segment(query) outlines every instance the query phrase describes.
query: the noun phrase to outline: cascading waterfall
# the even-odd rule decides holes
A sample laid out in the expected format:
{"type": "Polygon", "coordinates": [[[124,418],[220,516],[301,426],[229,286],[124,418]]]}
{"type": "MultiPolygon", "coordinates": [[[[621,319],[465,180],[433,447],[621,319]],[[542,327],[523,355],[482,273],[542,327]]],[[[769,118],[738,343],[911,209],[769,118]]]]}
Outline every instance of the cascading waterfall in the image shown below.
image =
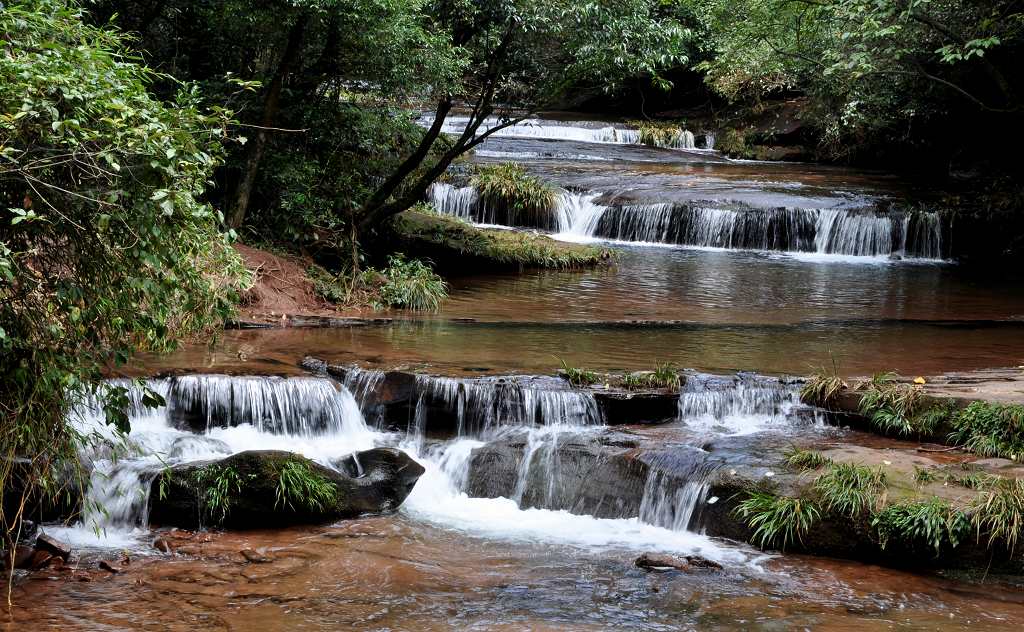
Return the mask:
{"type": "MultiPolygon", "coordinates": [[[[350,388],[366,401],[385,376],[380,371],[347,370],[344,387],[326,378],[234,377],[219,375],[193,375],[146,382],[148,387],[165,396],[167,405],[152,410],[142,405],[142,389],[127,381],[113,384],[127,389],[132,428],[125,453],[116,459],[104,450],[89,454],[93,472],[84,521],[77,527],[52,530],[79,545],[95,545],[98,526],[103,546],[136,546],[144,534],[150,481],[167,465],[217,459],[252,448],[295,451],[332,468],[343,456],[378,445],[401,445],[428,469],[403,506],[406,513],[432,523],[496,536],[696,553],[721,561],[742,560],[743,556],[689,531],[707,493],[705,454],[695,446],[678,446],[646,458],[648,474],[640,489],[628,492],[633,504],[603,505],[600,519],[587,514],[590,506],[576,492],[587,479],[590,465],[572,456],[607,430],[592,392],[569,388],[562,379],[549,377],[475,378],[418,377],[415,424],[402,436],[368,430],[350,388]],[[505,498],[470,498],[465,493],[473,451],[510,438],[522,446],[511,492],[505,498]],[[438,415],[454,422],[455,438],[439,441],[425,438],[438,415]]],[[[771,419],[793,416],[792,387],[777,380],[747,376],[732,378],[690,375],[680,403],[680,416],[687,424],[706,417],[720,421],[741,413],[771,419]]],[[[100,431],[106,429],[100,406],[95,401],[79,410],[75,421],[100,431]]]]}
{"type": "MultiPolygon", "coordinates": [[[[898,255],[939,261],[943,256],[943,226],[939,214],[931,212],[878,212],[857,209],[727,208],[693,204],[633,204],[605,206],[595,203],[601,194],[564,191],[559,194],[554,212],[558,235],[570,239],[591,238],[640,243],[655,243],[705,248],[792,252],[871,257],[898,255]]],[[[474,188],[437,183],[428,190],[428,199],[438,212],[481,223],[494,223],[495,215],[482,208],[474,188]]]]}
{"type": "Polygon", "coordinates": [[[778,379],[759,376],[740,375],[724,378],[720,376],[696,374],[689,376],[680,392],[677,420],[693,428],[723,431],[732,434],[747,434],[760,431],[766,428],[788,426],[795,422],[822,424],[814,409],[801,403],[798,386],[778,379]]]}
{"type": "MultiPolygon", "coordinates": [[[[571,123],[533,118],[522,121],[494,132],[492,136],[501,137],[564,140],[608,144],[638,144],[640,135],[637,130],[601,123],[580,121],[571,123]]],[[[443,132],[449,134],[462,134],[469,119],[461,116],[448,116],[442,128],[443,132]]],[[[483,133],[503,123],[498,118],[488,118],[481,125],[477,133],[483,133]]],[[[433,122],[428,116],[419,120],[421,125],[428,126],[433,122]]]]}
{"type": "Polygon", "coordinates": [[[608,207],[592,225],[589,236],[624,241],[658,243],[713,248],[800,252],[857,256],[887,256],[896,254],[923,259],[941,259],[943,251],[941,218],[934,212],[897,212],[883,213],[846,209],[731,209],[694,205],[666,204],[638,204],[608,207]]]}
{"type": "Polygon", "coordinates": [[[221,458],[251,449],[273,449],[297,452],[332,468],[331,460],[374,446],[375,438],[365,425],[357,404],[351,394],[328,379],[208,375],[192,375],[145,382],[145,387],[164,396],[166,405],[147,409],[142,401],[145,390],[132,382],[112,379],[107,385],[126,389],[131,430],[127,437],[119,438],[106,423],[101,401],[89,400],[70,414],[70,421],[80,433],[106,439],[90,442],[80,457],[91,468],[90,483],[84,500],[82,521],[71,527],[50,527],[51,531],[77,545],[132,546],[146,531],[149,488],[154,477],[167,466],[221,458]]]}
{"type": "Polygon", "coordinates": [[[600,425],[602,421],[601,413],[592,393],[568,388],[561,379],[536,377],[459,379],[424,375],[417,375],[417,401],[414,416],[414,429],[422,435],[432,418],[439,418],[444,425],[453,426],[457,436],[485,437],[494,430],[508,426],[536,427],[541,425],[574,427],[600,425]]]}

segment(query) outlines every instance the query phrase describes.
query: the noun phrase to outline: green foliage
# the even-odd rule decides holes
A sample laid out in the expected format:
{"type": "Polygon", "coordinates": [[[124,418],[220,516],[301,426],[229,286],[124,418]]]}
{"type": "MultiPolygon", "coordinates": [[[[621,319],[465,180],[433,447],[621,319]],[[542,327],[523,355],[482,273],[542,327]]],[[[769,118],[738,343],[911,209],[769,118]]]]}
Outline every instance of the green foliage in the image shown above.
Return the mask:
{"type": "Polygon", "coordinates": [[[820,495],[823,507],[826,511],[855,519],[872,512],[879,505],[881,493],[886,489],[886,476],[880,467],[874,469],[860,465],[845,463],[835,463],[830,465],[828,470],[817,478],[814,483],[814,489],[820,495]]]}
{"type": "Polygon", "coordinates": [[[836,374],[830,374],[820,371],[811,377],[801,388],[800,397],[803,402],[816,406],[827,408],[833,404],[836,398],[847,386],[844,380],[836,374]]]}
{"type": "MultiPolygon", "coordinates": [[[[864,390],[859,403],[859,412],[870,420],[873,425],[882,432],[904,436],[916,433],[922,433],[924,426],[917,424],[917,416],[920,411],[923,389],[917,385],[898,382],[895,375],[890,373],[876,374],[869,382],[858,387],[864,390]]],[[[935,420],[930,418],[926,425],[933,425],[935,420]]]]}
{"type": "Polygon", "coordinates": [[[908,546],[923,544],[934,549],[936,557],[945,548],[955,548],[970,529],[970,522],[964,513],[954,508],[950,503],[939,498],[933,498],[927,501],[912,503],[890,505],[874,517],[872,525],[876,530],[881,548],[885,549],[892,541],[898,541],[908,546]]]}
{"type": "Polygon", "coordinates": [[[599,378],[596,372],[578,367],[571,366],[564,360],[560,360],[561,366],[560,374],[573,386],[578,387],[583,387],[591,385],[597,382],[599,378]]]}
{"type": "Polygon", "coordinates": [[[278,481],[276,492],[275,508],[281,506],[294,510],[298,507],[313,511],[322,511],[337,502],[337,489],[333,483],[311,469],[307,463],[295,459],[285,461],[277,471],[278,481]]]}
{"type": "Polygon", "coordinates": [[[933,471],[927,468],[922,468],[915,465],[913,470],[915,471],[914,478],[915,482],[920,485],[925,485],[936,481],[938,477],[933,471]]]}
{"type": "Polygon", "coordinates": [[[474,259],[483,260],[484,264],[522,268],[576,269],[596,266],[613,258],[614,252],[607,249],[561,242],[544,235],[527,232],[478,228],[452,217],[439,215],[428,211],[429,207],[419,207],[399,215],[392,223],[398,239],[414,247],[440,250],[442,254],[449,253],[474,259]]]}
{"type": "MultiPolygon", "coordinates": [[[[203,110],[195,87],[174,82],[167,104],[152,97],[147,86],[161,78],[134,62],[116,33],[84,25],[77,8],[61,0],[14,0],[0,10],[3,52],[0,56],[0,451],[0,484],[4,487],[15,457],[31,455],[31,487],[53,494],[83,483],[75,452],[84,440],[67,422],[69,412],[92,396],[110,401],[116,426],[127,431],[127,416],[119,411],[117,390],[98,384],[102,369],[124,364],[137,347],[160,352],[174,347],[176,339],[212,331],[231,315],[244,276],[238,257],[219,228],[221,216],[202,200],[214,169],[224,156],[220,145],[231,116],[222,109],[203,110]]],[[[0,522],[6,536],[21,514],[5,506],[0,522]]]]}
{"type": "Polygon", "coordinates": [[[230,466],[211,466],[195,470],[192,481],[198,492],[201,510],[218,524],[223,522],[230,510],[234,497],[241,493],[242,481],[236,469],[230,466]]]}
{"type": "Polygon", "coordinates": [[[477,190],[481,206],[485,215],[491,223],[500,223],[512,226],[523,226],[550,229],[556,228],[557,222],[554,212],[557,199],[557,191],[539,179],[529,175],[523,166],[512,163],[504,163],[495,165],[477,166],[470,182],[477,190]]]}
{"type": "Polygon", "coordinates": [[[953,430],[949,439],[982,456],[1020,459],[1024,451],[1024,405],[1014,405],[994,404],[986,402],[974,402],[956,414],[951,420],[953,430]]]}
{"type": "Polygon", "coordinates": [[[378,297],[376,304],[378,308],[395,307],[416,310],[436,310],[449,293],[446,282],[432,270],[430,266],[423,262],[415,259],[407,260],[401,253],[388,257],[388,266],[382,270],[368,269],[361,274],[361,283],[375,292],[378,297]]]}
{"type": "Polygon", "coordinates": [[[973,500],[968,509],[971,521],[980,539],[983,535],[987,536],[987,546],[991,548],[997,544],[1003,545],[1012,553],[1016,548],[1018,541],[1024,533],[1024,479],[1001,479],[993,482],[991,489],[983,491],[973,500]]]}
{"type": "Polygon", "coordinates": [[[804,121],[817,128],[823,152],[836,158],[896,139],[913,142],[915,133],[958,110],[971,112],[1019,110],[1020,81],[1011,63],[1022,42],[1022,11],[1017,3],[1000,0],[927,0],[920,2],[879,2],[875,0],[836,0],[828,2],[791,2],[787,0],[696,0],[688,2],[703,30],[709,57],[697,68],[707,73],[706,80],[726,98],[756,103],[765,96],[799,93],[807,95],[810,110],[804,121]]]}
{"type": "Polygon", "coordinates": [[[795,540],[800,541],[820,517],[821,511],[813,501],[797,498],[776,496],[767,492],[757,491],[748,493],[748,497],[736,506],[734,512],[746,521],[747,527],[754,529],[753,538],[761,548],[776,546],[783,550],[795,540]]]}
{"type": "Polygon", "coordinates": [[[346,304],[351,297],[353,286],[351,275],[339,274],[333,274],[322,267],[314,264],[306,271],[313,284],[314,290],[317,295],[331,303],[338,304],[346,304]]]}
{"type": "Polygon", "coordinates": [[[795,446],[790,446],[783,453],[786,461],[786,465],[790,468],[803,471],[819,469],[827,465],[832,465],[834,461],[817,451],[802,449],[795,446]]]}
{"type": "Polygon", "coordinates": [[[628,373],[623,376],[622,381],[623,386],[630,390],[655,389],[676,389],[681,385],[678,370],[671,362],[657,364],[654,371],[628,373]]]}

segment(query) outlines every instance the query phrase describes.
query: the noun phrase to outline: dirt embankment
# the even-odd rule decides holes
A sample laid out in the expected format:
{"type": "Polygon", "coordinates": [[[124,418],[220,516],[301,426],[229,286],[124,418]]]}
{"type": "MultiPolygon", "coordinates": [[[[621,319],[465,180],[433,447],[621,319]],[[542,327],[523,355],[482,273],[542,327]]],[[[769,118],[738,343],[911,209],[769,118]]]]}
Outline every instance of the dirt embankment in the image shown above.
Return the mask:
{"type": "Polygon", "coordinates": [[[324,299],[316,290],[316,286],[308,271],[314,263],[306,258],[289,255],[281,255],[237,243],[235,247],[240,254],[246,266],[252,273],[254,281],[253,286],[243,294],[239,308],[238,321],[242,323],[288,324],[297,316],[308,317],[341,318],[366,316],[359,308],[339,306],[324,299]]]}

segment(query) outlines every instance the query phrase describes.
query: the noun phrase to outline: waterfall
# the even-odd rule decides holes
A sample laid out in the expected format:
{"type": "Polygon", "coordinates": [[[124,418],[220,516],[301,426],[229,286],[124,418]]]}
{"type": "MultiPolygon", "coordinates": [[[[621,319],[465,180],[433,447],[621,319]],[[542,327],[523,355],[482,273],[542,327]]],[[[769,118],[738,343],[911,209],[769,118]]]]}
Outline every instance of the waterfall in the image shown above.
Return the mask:
{"type": "Polygon", "coordinates": [[[478,195],[475,188],[469,186],[465,187],[455,187],[446,183],[439,182],[432,184],[427,190],[427,201],[440,213],[453,216],[468,221],[476,221],[475,215],[478,204],[478,195]]]}
{"type": "Polygon", "coordinates": [[[221,458],[254,448],[295,451],[332,468],[331,460],[374,446],[373,434],[367,429],[353,396],[344,388],[325,378],[205,375],[192,375],[145,381],[145,387],[163,396],[167,405],[147,409],[141,400],[146,391],[130,380],[109,380],[100,389],[125,388],[126,410],[131,428],[127,437],[117,437],[106,423],[102,398],[91,398],[69,414],[69,421],[80,434],[106,439],[87,442],[80,457],[91,470],[80,522],[72,527],[47,527],[51,531],[69,541],[80,545],[131,546],[145,533],[151,480],[168,466],[221,458]]]}
{"type": "MultiPolygon", "coordinates": [[[[370,409],[376,392],[385,378],[385,372],[378,370],[364,369],[354,365],[347,368],[344,375],[343,383],[345,387],[353,396],[361,411],[366,415],[370,413],[370,409]]],[[[373,423],[377,428],[381,427],[384,420],[385,411],[378,408],[373,423]]]]}
{"type": "Polygon", "coordinates": [[[436,422],[453,428],[457,436],[486,436],[493,431],[506,426],[534,427],[539,425],[572,427],[598,425],[602,423],[601,413],[592,393],[568,388],[562,380],[555,378],[532,377],[463,379],[418,375],[416,379],[417,401],[414,414],[413,434],[421,435],[436,422]]]}
{"type": "Polygon", "coordinates": [[[680,392],[677,419],[694,429],[711,430],[733,434],[748,434],[772,427],[786,426],[810,416],[812,423],[821,423],[813,409],[800,402],[798,386],[773,378],[740,374],[734,377],[695,374],[689,375],[680,392]]]}
{"type": "Polygon", "coordinates": [[[192,375],[173,378],[170,382],[167,398],[168,416],[174,424],[203,430],[248,424],[263,432],[308,436],[365,429],[360,418],[358,423],[361,428],[347,428],[354,423],[353,409],[358,413],[358,406],[348,390],[339,388],[332,380],[322,378],[258,376],[238,377],[219,375],[192,375]]]}
{"type": "Polygon", "coordinates": [[[898,212],[882,213],[845,209],[760,209],[756,208],[734,209],[674,204],[613,205],[604,210],[598,219],[588,222],[590,236],[622,241],[660,243],[700,247],[772,251],[805,252],[859,256],[887,256],[895,254],[924,259],[942,259],[942,221],[936,212],[898,212]]]}

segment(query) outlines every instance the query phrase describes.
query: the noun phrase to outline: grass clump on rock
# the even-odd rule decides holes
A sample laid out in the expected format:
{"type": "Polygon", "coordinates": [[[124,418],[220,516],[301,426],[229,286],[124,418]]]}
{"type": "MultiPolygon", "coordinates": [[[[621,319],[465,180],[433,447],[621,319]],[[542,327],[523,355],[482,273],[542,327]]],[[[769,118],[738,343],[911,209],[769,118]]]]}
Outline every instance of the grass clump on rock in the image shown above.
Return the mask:
{"type": "Polygon", "coordinates": [[[632,123],[637,129],[639,143],[647,146],[665,148],[692,148],[694,144],[694,135],[686,130],[684,122],[636,121],[632,123]]]}
{"type": "Polygon", "coordinates": [[[898,541],[910,548],[923,544],[933,549],[937,557],[944,548],[955,548],[970,531],[971,525],[966,515],[952,506],[949,502],[935,496],[928,501],[892,504],[874,516],[872,526],[876,531],[880,547],[884,550],[893,542],[898,541]]]}
{"type": "Polygon", "coordinates": [[[522,166],[512,163],[504,163],[477,167],[470,183],[476,188],[484,222],[514,226],[529,227],[551,230],[557,229],[557,219],[554,213],[558,194],[554,188],[534,176],[530,176],[522,166]]]}
{"type": "Polygon", "coordinates": [[[783,452],[788,467],[801,471],[816,470],[828,465],[834,464],[832,460],[821,453],[817,451],[802,449],[795,446],[791,446],[783,452]]]}
{"type": "Polygon", "coordinates": [[[886,488],[886,475],[879,467],[875,469],[860,465],[845,463],[833,463],[827,471],[815,480],[814,489],[821,497],[823,507],[828,511],[853,518],[872,512],[879,504],[881,494],[886,488]]]}
{"type": "Polygon", "coordinates": [[[735,513],[746,520],[748,527],[755,529],[752,538],[762,548],[777,546],[782,550],[795,541],[801,541],[804,536],[821,516],[821,510],[813,500],[783,496],[777,496],[769,492],[761,491],[753,491],[735,508],[735,513]]]}
{"type": "Polygon", "coordinates": [[[291,460],[281,463],[277,471],[278,481],[275,508],[279,505],[294,510],[296,506],[313,511],[322,511],[336,502],[337,492],[335,485],[321,475],[313,471],[305,462],[298,460],[291,460]]]}
{"type": "Polygon", "coordinates": [[[812,376],[802,387],[800,393],[801,400],[812,405],[827,408],[835,402],[837,396],[848,387],[845,381],[835,373],[829,374],[822,371],[812,376]]]}
{"type": "Polygon", "coordinates": [[[559,373],[574,387],[583,387],[592,385],[598,381],[598,376],[596,372],[582,368],[569,365],[565,360],[561,360],[561,369],[559,373]]]}
{"type": "Polygon", "coordinates": [[[672,363],[658,363],[654,371],[626,373],[622,378],[622,385],[629,390],[656,389],[674,389],[680,386],[680,377],[677,369],[672,363]]]}
{"type": "Polygon", "coordinates": [[[952,416],[950,420],[953,430],[949,438],[971,451],[984,457],[1000,457],[1018,460],[1024,452],[1024,405],[993,404],[986,402],[974,402],[952,416]]]}

